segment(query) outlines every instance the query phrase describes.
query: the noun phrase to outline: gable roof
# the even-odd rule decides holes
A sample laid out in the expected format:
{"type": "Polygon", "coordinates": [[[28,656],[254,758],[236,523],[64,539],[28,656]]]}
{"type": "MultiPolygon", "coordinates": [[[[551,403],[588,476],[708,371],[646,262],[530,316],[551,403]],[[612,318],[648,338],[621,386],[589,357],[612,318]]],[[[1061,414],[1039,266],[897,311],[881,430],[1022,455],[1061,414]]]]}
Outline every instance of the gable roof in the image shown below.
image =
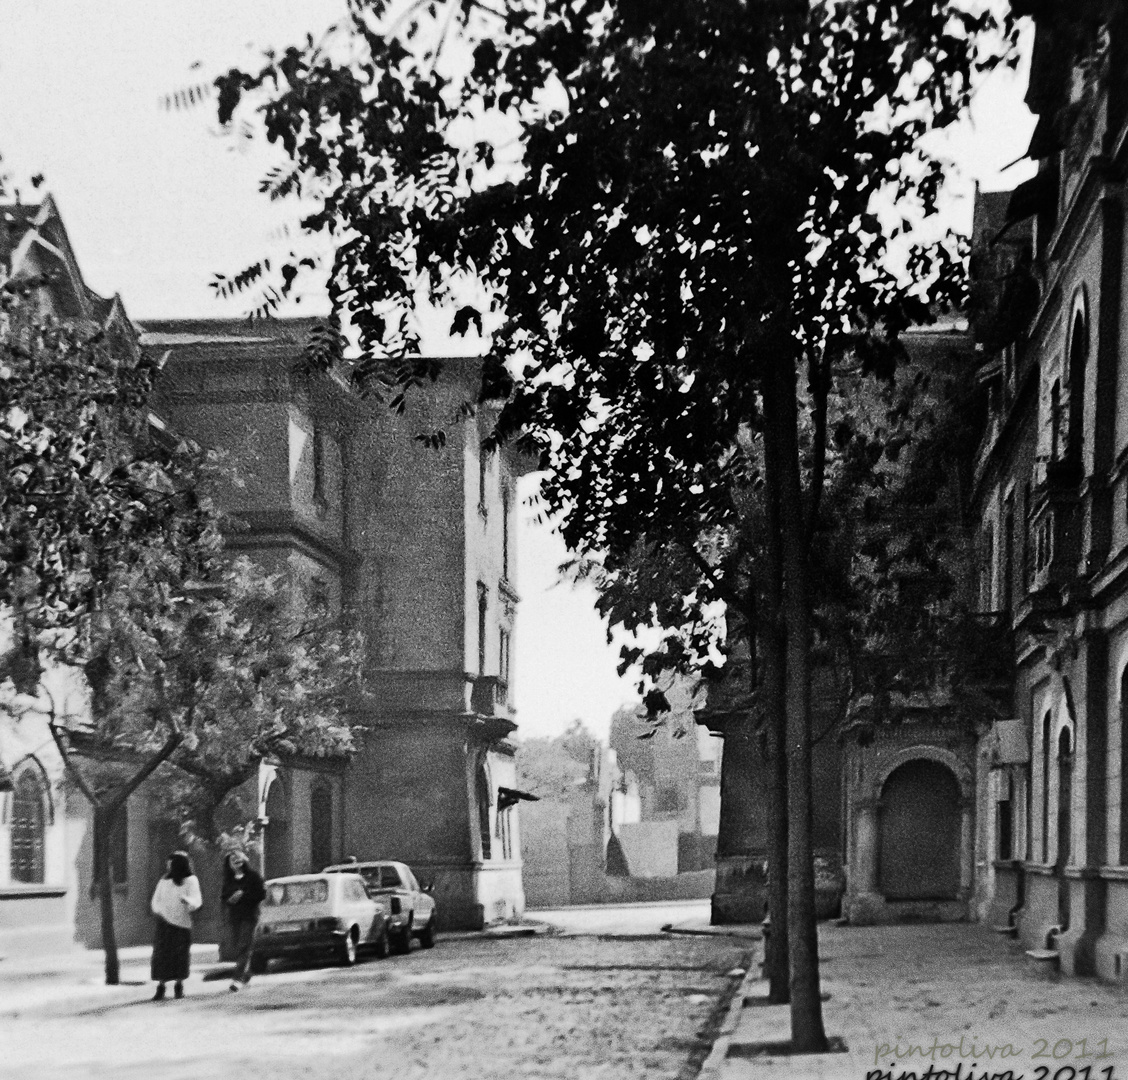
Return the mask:
{"type": "Polygon", "coordinates": [[[60,315],[65,318],[83,321],[98,329],[125,332],[134,340],[137,336],[118,294],[108,298],[96,293],[86,285],[55,200],[48,193],[39,204],[0,203],[0,282],[46,275],[51,279],[44,287],[60,315]]]}

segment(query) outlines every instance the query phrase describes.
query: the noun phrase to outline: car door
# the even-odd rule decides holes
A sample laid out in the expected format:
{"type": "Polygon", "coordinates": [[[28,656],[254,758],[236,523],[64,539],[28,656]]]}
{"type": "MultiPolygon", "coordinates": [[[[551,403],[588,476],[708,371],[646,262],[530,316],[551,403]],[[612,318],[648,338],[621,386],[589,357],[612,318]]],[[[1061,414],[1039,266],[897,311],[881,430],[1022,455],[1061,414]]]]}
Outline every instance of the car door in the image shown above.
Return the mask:
{"type": "Polygon", "coordinates": [[[432,898],[426,893],[422,891],[417,880],[409,867],[403,866],[402,871],[403,881],[412,894],[414,909],[414,924],[417,929],[425,926],[429,923],[435,906],[432,898]]]}
{"type": "Polygon", "coordinates": [[[360,939],[362,943],[374,940],[377,930],[375,925],[376,905],[369,897],[362,881],[359,877],[349,875],[346,882],[347,893],[354,919],[360,931],[360,939]]]}

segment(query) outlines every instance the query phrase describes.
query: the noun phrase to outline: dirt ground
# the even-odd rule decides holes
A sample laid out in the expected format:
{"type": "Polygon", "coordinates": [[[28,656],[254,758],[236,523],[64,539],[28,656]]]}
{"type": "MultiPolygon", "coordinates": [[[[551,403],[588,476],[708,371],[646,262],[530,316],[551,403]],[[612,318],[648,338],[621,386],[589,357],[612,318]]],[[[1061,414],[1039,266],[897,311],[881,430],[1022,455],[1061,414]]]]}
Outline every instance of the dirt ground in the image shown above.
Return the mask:
{"type": "Polygon", "coordinates": [[[0,1020],[1,1074],[9,1080],[100,1078],[119,1080],[281,1080],[313,1076],[450,1080],[635,1078],[689,1080],[708,1053],[722,1007],[741,981],[733,971],[748,961],[750,943],[709,937],[541,937],[501,940],[474,938],[439,942],[433,951],[365,962],[350,970],[335,968],[273,970],[236,995],[221,981],[190,980],[184,1001],[150,1002],[152,985],[140,982],[144,972],[132,973],[139,985],[92,991],[82,999],[42,1004],[23,1010],[9,1002],[0,1020]]]}

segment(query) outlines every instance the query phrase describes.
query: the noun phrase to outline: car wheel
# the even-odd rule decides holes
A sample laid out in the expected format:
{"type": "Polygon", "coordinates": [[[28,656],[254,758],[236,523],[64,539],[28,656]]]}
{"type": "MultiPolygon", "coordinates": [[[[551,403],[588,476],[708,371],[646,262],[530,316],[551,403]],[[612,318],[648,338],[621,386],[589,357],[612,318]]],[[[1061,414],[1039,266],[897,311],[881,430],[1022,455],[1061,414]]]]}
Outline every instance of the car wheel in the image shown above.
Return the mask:
{"type": "Polygon", "coordinates": [[[338,959],[342,966],[354,966],[357,960],[357,932],[355,926],[347,933],[339,947],[339,954],[338,959]]]}
{"type": "Polygon", "coordinates": [[[418,932],[417,937],[422,948],[429,949],[434,946],[434,935],[432,922],[429,922],[422,930],[418,932]]]}
{"type": "Polygon", "coordinates": [[[398,954],[406,954],[410,952],[411,942],[411,929],[409,925],[401,931],[396,933],[392,941],[392,948],[398,954]]]}
{"type": "Polygon", "coordinates": [[[251,974],[258,975],[264,974],[267,970],[269,965],[269,958],[255,955],[251,957],[250,966],[251,974]]]}
{"type": "Polygon", "coordinates": [[[383,927],[374,945],[374,954],[379,960],[387,957],[389,950],[389,941],[386,927],[383,927]]]}

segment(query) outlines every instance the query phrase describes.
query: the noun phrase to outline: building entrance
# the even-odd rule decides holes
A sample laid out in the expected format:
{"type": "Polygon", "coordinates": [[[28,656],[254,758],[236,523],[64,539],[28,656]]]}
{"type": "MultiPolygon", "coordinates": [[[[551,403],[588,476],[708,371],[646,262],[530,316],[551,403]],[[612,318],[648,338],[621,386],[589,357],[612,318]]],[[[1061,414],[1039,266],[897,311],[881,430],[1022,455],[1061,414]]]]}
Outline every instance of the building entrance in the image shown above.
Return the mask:
{"type": "Polygon", "coordinates": [[[886,780],[881,793],[880,834],[880,891],[888,901],[957,900],[960,884],[961,819],[959,785],[953,773],[943,765],[932,760],[916,759],[905,763],[893,771],[886,780]]]}

